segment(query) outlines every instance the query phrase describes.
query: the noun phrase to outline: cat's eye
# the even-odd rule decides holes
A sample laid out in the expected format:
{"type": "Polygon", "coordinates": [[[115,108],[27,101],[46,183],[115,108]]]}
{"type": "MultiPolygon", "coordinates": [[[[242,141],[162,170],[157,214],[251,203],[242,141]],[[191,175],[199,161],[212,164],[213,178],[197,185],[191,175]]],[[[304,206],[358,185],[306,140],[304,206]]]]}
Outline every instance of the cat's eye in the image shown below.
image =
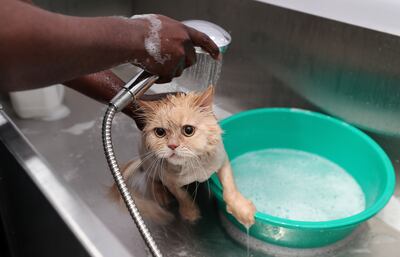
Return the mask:
{"type": "Polygon", "coordinates": [[[164,137],[166,134],[166,132],[164,128],[155,128],[154,131],[155,135],[160,138],[164,137]]]}
{"type": "Polygon", "coordinates": [[[186,137],[190,137],[193,136],[193,135],[195,131],[195,127],[194,127],[190,125],[184,125],[182,128],[182,132],[186,137]]]}

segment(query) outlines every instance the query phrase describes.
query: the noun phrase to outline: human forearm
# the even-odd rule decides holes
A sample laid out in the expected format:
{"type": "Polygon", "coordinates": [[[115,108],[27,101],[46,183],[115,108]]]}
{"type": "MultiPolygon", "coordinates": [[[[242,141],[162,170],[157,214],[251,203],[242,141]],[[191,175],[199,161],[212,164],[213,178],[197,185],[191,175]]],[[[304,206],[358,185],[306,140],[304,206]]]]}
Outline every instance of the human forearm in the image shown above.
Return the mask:
{"type": "Polygon", "coordinates": [[[103,103],[110,101],[122,88],[125,83],[112,72],[108,70],[105,71],[99,72],[87,75],[65,82],[64,85],[65,85],[96,100],[103,103]]]}
{"type": "MultiPolygon", "coordinates": [[[[66,82],[63,84],[85,95],[102,103],[108,103],[122,88],[125,83],[117,76],[110,70],[104,71],[86,75],[66,82]]],[[[139,114],[137,108],[133,102],[122,111],[127,115],[134,119],[139,129],[142,129],[143,125],[139,117],[139,114]]]]}
{"type": "Polygon", "coordinates": [[[3,90],[17,90],[33,88],[66,81],[82,75],[106,69],[120,63],[128,61],[135,51],[135,45],[140,45],[143,40],[139,34],[136,38],[132,36],[133,25],[124,19],[111,17],[85,18],[72,17],[51,13],[18,1],[4,0],[0,9],[1,21],[8,26],[0,26],[0,85],[3,90]]]}
{"type": "MultiPolygon", "coordinates": [[[[102,103],[107,103],[121,90],[125,83],[117,76],[110,70],[99,72],[87,75],[66,82],[63,84],[81,93],[102,103]]],[[[123,111],[125,114],[134,119],[139,129],[143,129],[144,125],[144,121],[137,107],[133,101],[123,111]]],[[[156,101],[165,98],[169,94],[173,94],[176,92],[169,92],[167,95],[167,93],[144,95],[140,98],[143,100],[150,101],[156,101]]]]}

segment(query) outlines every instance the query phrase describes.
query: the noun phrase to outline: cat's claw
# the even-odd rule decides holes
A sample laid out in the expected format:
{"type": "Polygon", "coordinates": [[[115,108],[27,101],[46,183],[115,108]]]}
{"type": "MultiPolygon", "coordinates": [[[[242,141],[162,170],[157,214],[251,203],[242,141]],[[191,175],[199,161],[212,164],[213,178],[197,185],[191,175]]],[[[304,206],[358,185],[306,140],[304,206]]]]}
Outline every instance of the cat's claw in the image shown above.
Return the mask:
{"type": "Polygon", "coordinates": [[[197,205],[193,204],[193,205],[184,206],[179,209],[180,214],[184,220],[185,220],[191,223],[195,223],[201,218],[200,211],[197,205]]]}

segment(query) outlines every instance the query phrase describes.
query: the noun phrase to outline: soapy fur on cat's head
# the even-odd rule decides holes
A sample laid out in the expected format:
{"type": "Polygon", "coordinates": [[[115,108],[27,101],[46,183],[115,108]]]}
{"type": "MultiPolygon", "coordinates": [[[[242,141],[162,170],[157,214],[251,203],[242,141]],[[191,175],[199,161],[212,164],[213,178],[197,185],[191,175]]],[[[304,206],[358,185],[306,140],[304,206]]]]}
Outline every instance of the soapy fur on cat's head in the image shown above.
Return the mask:
{"type": "Polygon", "coordinates": [[[143,139],[146,150],[155,153],[158,158],[164,158],[170,163],[176,165],[182,165],[194,158],[207,154],[211,154],[221,142],[221,131],[212,109],[212,104],[214,92],[214,88],[211,86],[203,92],[178,93],[174,95],[168,95],[165,99],[156,101],[139,101],[138,103],[143,113],[142,113],[145,124],[143,131],[143,139]]]}

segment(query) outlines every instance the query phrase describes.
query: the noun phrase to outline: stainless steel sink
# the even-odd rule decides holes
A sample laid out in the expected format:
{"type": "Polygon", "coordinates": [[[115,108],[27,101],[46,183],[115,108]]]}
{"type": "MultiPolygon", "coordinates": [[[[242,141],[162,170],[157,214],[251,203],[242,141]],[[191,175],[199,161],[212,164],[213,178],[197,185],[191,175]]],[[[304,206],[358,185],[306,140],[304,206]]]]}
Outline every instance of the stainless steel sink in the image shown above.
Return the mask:
{"type": "MultiPolygon", "coordinates": [[[[398,94],[398,89],[392,86],[396,81],[395,67],[399,57],[400,41],[397,37],[253,1],[228,0],[208,1],[151,1],[132,1],[132,13],[163,13],[183,20],[196,18],[209,20],[219,24],[232,33],[233,44],[225,56],[221,79],[217,87],[216,110],[219,118],[250,108],[274,106],[296,107],[327,112],[362,126],[389,154],[399,175],[400,137],[394,133],[386,133],[381,129],[376,129],[376,113],[391,129],[398,121],[400,100],[389,105],[373,105],[364,109],[359,99],[367,97],[373,102],[387,102],[386,97],[398,94]],[[360,75],[348,80],[336,79],[350,71],[358,70],[375,75],[376,87],[371,83],[367,89],[362,86],[360,75]],[[323,81],[318,74],[325,72],[326,62],[338,68],[323,81]],[[381,46],[382,58],[375,52],[381,46]],[[342,111],[350,111],[351,115],[343,115],[342,111]],[[364,117],[360,125],[358,114],[364,117]],[[346,91],[346,86],[353,88],[346,91]]],[[[68,89],[65,100],[72,114],[63,120],[51,122],[18,119],[5,101],[6,111],[18,128],[7,126],[20,141],[18,148],[7,134],[0,133],[1,142],[17,164],[16,173],[27,176],[26,183],[34,186],[25,190],[24,184],[15,184],[15,193],[22,199],[36,189],[49,208],[37,206],[35,222],[46,224],[46,215],[41,219],[39,213],[53,211],[60,221],[47,228],[58,238],[57,229],[64,226],[69,236],[64,241],[76,245],[78,254],[93,256],[145,257],[149,254],[136,228],[125,209],[109,199],[107,189],[113,182],[104,157],[101,142],[101,121],[106,107],[68,89]],[[30,149],[28,158],[24,154],[21,149],[30,149]]],[[[170,226],[160,227],[150,224],[151,229],[165,256],[246,257],[246,249],[230,239],[221,226],[213,200],[209,196],[206,185],[202,185],[198,196],[203,218],[196,226],[188,225],[178,220],[170,226]]],[[[398,257],[400,250],[400,186],[397,182],[396,192],[388,206],[376,217],[370,220],[362,232],[333,256],[343,257],[398,257]]],[[[137,145],[140,135],[133,122],[122,114],[115,119],[113,135],[117,155],[121,164],[137,156],[137,145]]],[[[31,206],[26,210],[22,202],[15,211],[24,212],[23,219],[29,219],[31,206]]],[[[115,71],[127,80],[129,70],[123,67],[115,71]]],[[[40,238],[40,225],[32,230],[31,237],[40,238]]],[[[267,256],[253,251],[253,256],[267,256]]],[[[58,247],[48,248],[55,253],[58,247]]],[[[2,157],[2,162],[9,160],[2,157]]]]}

